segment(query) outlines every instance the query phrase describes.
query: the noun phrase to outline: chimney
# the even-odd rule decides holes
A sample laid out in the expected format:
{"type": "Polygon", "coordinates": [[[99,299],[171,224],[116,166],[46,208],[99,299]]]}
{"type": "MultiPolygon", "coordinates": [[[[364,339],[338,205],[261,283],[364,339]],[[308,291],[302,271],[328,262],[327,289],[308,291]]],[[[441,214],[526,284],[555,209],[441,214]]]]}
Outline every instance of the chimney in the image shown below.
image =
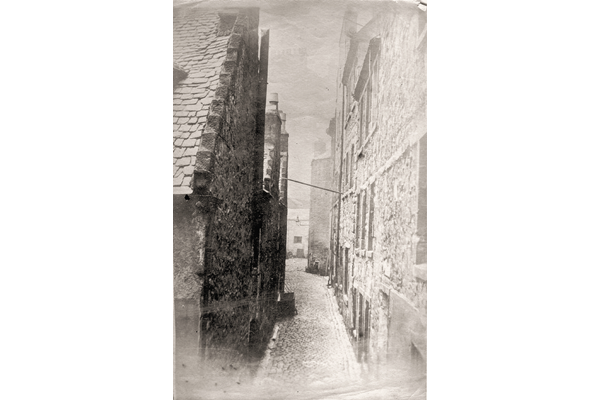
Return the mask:
{"type": "Polygon", "coordinates": [[[278,111],[278,93],[271,93],[268,95],[268,99],[269,105],[266,107],[270,110],[274,110],[278,111]]]}

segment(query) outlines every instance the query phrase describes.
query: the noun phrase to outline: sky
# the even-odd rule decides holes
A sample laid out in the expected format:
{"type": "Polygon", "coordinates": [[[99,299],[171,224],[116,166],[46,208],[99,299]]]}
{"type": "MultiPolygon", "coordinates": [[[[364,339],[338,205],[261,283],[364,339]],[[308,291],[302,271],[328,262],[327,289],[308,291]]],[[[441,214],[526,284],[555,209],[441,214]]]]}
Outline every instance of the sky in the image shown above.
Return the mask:
{"type": "MultiPolygon", "coordinates": [[[[336,83],[338,63],[338,45],[344,9],[343,4],[336,2],[301,2],[281,1],[261,7],[260,25],[262,29],[270,29],[269,83],[267,92],[279,94],[279,107],[287,115],[286,130],[289,134],[289,178],[304,182],[310,183],[311,165],[315,142],[322,141],[329,147],[330,139],[326,132],[329,125],[329,120],[335,116],[336,96],[336,83]]],[[[308,209],[310,187],[293,182],[288,182],[288,201],[291,208],[300,208],[295,202],[302,202],[308,209]]]]}

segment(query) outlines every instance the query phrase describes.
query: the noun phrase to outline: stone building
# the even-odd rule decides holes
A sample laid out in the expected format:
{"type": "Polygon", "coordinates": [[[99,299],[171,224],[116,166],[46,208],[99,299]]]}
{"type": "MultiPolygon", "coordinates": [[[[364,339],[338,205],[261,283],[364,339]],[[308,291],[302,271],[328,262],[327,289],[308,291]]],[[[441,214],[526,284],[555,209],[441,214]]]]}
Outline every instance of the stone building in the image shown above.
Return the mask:
{"type": "Polygon", "coordinates": [[[306,258],[308,254],[309,217],[309,209],[288,209],[287,230],[287,251],[288,257],[301,258],[306,258]]]}
{"type": "Polygon", "coordinates": [[[277,111],[274,120],[271,110],[265,111],[268,64],[268,31],[261,32],[259,56],[259,10],[255,8],[216,9],[193,3],[173,7],[173,214],[175,358],[176,398],[187,398],[181,383],[195,370],[191,367],[222,349],[241,355],[264,344],[270,337],[275,316],[272,301],[283,286],[285,263],[285,207],[279,196],[283,191],[278,187],[280,167],[288,168],[286,162],[280,166],[280,119],[277,111]],[[264,153],[271,150],[269,163],[264,163],[264,153]]]}
{"type": "MultiPolygon", "coordinates": [[[[334,190],[333,173],[333,160],[331,156],[331,151],[332,145],[327,152],[325,142],[318,142],[315,146],[315,150],[311,166],[311,178],[310,201],[309,231],[308,244],[309,256],[307,272],[318,273],[322,275],[326,275],[328,271],[328,267],[330,247],[330,215],[333,196],[333,192],[322,189],[334,190]]],[[[327,129],[327,133],[332,136],[336,131],[327,129]]]]}
{"type": "Polygon", "coordinates": [[[426,364],[427,268],[427,155],[426,100],[427,26],[426,7],[401,2],[396,4],[384,3],[361,7],[360,11],[349,7],[345,15],[340,40],[340,63],[333,162],[334,176],[340,195],[335,196],[331,215],[332,227],[330,241],[334,266],[331,273],[341,313],[351,334],[355,338],[360,355],[379,363],[404,361],[421,371],[426,364]]]}

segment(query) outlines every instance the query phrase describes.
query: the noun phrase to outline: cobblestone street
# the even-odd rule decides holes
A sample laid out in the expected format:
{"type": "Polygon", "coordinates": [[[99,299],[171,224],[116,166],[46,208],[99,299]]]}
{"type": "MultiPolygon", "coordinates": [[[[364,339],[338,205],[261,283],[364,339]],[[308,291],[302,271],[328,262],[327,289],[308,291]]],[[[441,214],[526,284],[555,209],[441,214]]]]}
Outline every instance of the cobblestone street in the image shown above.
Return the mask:
{"type": "Polygon", "coordinates": [[[339,400],[362,399],[401,399],[424,400],[426,396],[426,383],[424,379],[411,377],[406,371],[387,371],[375,377],[367,365],[359,363],[335,301],[333,290],[327,288],[327,277],[305,273],[307,259],[288,259],[286,265],[285,292],[294,292],[298,315],[278,322],[275,328],[274,338],[261,363],[254,384],[270,390],[262,391],[261,398],[280,399],[320,399],[339,400]]]}
{"type": "Polygon", "coordinates": [[[333,296],[327,291],[327,277],[305,273],[306,259],[289,259],[286,265],[286,275],[285,292],[294,292],[298,315],[278,322],[276,328],[276,339],[264,359],[261,372],[263,377],[287,384],[317,386],[340,386],[357,380],[359,372],[359,368],[343,324],[341,315],[337,311],[333,296]]]}
{"type": "Polygon", "coordinates": [[[358,363],[350,338],[346,331],[331,289],[327,289],[327,278],[305,272],[306,259],[287,259],[285,292],[294,292],[297,315],[278,321],[275,326],[272,340],[262,360],[250,363],[242,363],[217,360],[211,364],[202,360],[203,369],[202,373],[192,372],[184,378],[190,392],[180,398],[199,399],[291,399],[306,400],[399,399],[424,400],[426,396],[426,380],[412,378],[401,371],[388,371],[375,377],[365,363],[358,363]]]}

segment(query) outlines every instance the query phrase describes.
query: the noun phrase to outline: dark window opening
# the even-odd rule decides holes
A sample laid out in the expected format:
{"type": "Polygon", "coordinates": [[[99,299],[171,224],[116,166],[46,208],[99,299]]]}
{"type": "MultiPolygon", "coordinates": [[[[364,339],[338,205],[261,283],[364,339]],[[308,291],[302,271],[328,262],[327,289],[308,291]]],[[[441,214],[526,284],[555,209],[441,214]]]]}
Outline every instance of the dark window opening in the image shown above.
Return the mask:
{"type": "Polygon", "coordinates": [[[344,293],[347,294],[348,292],[348,250],[346,247],[344,250],[344,293]]]}
{"type": "Polygon", "coordinates": [[[359,292],[359,302],[357,311],[359,324],[358,325],[358,337],[363,337],[364,335],[364,311],[363,313],[364,299],[362,293],[359,292]]]}
{"type": "Polygon", "coordinates": [[[361,239],[360,248],[363,249],[365,248],[366,232],[366,221],[367,207],[366,190],[363,194],[361,222],[361,239]]]}
{"type": "Polygon", "coordinates": [[[294,236],[294,243],[302,243],[302,237],[300,236],[294,236]]]}
{"type": "Polygon", "coordinates": [[[349,153],[350,162],[349,160],[350,167],[349,165],[350,170],[349,177],[349,185],[348,185],[350,188],[353,187],[353,183],[354,173],[353,175],[354,167],[354,145],[352,145],[350,155],[349,153]]]}
{"type": "Polygon", "coordinates": [[[359,193],[357,197],[356,215],[355,230],[355,236],[356,247],[357,249],[360,245],[360,219],[361,211],[360,213],[361,203],[361,193],[359,193]]]}
{"type": "Polygon", "coordinates": [[[356,330],[357,324],[357,301],[356,290],[354,287],[352,290],[352,325],[356,330]]]}
{"type": "Polygon", "coordinates": [[[369,221],[369,225],[368,232],[369,230],[368,245],[368,250],[373,250],[374,227],[374,207],[375,187],[375,183],[372,183],[370,187],[370,200],[369,221]]]}
{"type": "Polygon", "coordinates": [[[364,334],[365,338],[368,338],[370,335],[370,304],[368,300],[366,301],[365,310],[365,327],[364,334]]]}

